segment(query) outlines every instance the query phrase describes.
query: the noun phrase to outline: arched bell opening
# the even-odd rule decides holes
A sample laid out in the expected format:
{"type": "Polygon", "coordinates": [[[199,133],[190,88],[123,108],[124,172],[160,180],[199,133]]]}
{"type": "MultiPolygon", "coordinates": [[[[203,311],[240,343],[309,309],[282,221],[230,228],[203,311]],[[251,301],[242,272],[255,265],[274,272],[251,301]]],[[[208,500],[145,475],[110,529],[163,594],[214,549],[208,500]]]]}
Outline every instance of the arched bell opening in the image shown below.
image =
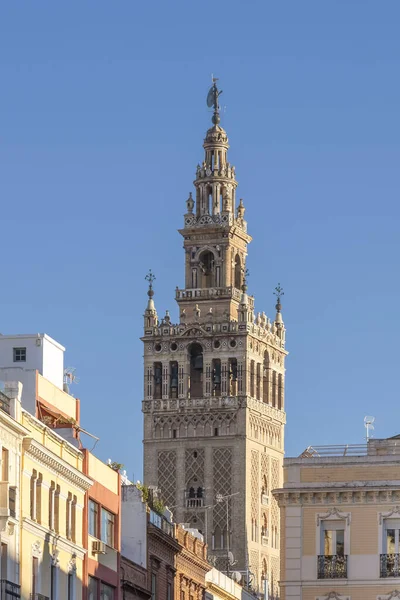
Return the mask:
{"type": "Polygon", "coordinates": [[[214,359],[212,362],[212,373],[213,391],[213,395],[216,396],[220,396],[221,394],[221,360],[219,359],[214,359]]]}
{"type": "Polygon", "coordinates": [[[193,343],[189,348],[190,374],[190,386],[189,384],[190,396],[193,398],[198,398],[203,396],[203,350],[202,346],[198,343],[193,343]]]}
{"type": "Polygon", "coordinates": [[[241,263],[240,256],[237,254],[235,258],[234,277],[234,287],[240,290],[242,285],[242,267],[241,263]]]}
{"type": "Polygon", "coordinates": [[[215,286],[215,261],[213,253],[208,250],[203,251],[199,258],[200,275],[201,283],[201,288],[209,288],[215,286]]]}

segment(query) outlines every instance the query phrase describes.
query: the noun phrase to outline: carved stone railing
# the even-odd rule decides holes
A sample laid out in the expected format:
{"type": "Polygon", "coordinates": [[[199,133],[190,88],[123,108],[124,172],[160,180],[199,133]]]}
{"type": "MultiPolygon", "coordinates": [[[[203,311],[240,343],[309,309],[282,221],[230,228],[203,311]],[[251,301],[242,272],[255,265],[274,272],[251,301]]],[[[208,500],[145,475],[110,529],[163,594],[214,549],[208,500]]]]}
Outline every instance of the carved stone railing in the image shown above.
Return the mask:
{"type": "Polygon", "coordinates": [[[318,579],[336,579],[347,578],[347,555],[319,555],[318,558],[318,579]]]}
{"type": "Polygon", "coordinates": [[[241,405],[238,397],[204,397],[202,398],[188,398],[174,399],[152,400],[153,399],[143,401],[143,412],[150,412],[151,410],[162,411],[171,411],[175,412],[180,410],[207,409],[205,410],[220,409],[237,409],[241,405]]]}
{"type": "Polygon", "coordinates": [[[204,503],[204,498],[202,497],[187,497],[186,500],[186,504],[187,508],[199,508],[203,507],[204,503]]]}
{"type": "Polygon", "coordinates": [[[380,578],[393,577],[400,577],[400,554],[380,554],[380,578]]]}

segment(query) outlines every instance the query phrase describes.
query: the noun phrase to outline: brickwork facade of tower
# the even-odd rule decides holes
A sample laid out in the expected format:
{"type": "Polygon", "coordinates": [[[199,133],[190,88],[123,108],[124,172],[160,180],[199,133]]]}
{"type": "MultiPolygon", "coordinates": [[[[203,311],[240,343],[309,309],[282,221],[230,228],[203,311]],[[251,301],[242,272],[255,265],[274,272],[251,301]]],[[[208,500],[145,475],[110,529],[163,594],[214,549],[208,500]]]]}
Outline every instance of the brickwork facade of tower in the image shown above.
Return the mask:
{"type": "Polygon", "coordinates": [[[182,233],[185,255],[185,288],[175,290],[179,311],[179,322],[173,324],[168,313],[159,321],[153,298],[152,279],[150,275],[149,299],[144,318],[144,484],[158,487],[165,503],[174,512],[174,519],[198,529],[206,536],[209,550],[218,568],[241,571],[259,584],[268,577],[271,593],[276,594],[279,577],[279,509],[271,490],[282,486],[282,466],[284,447],[284,426],[285,332],[279,296],[276,317],[272,321],[263,313],[254,313],[254,298],[247,294],[246,275],[247,246],[252,239],[247,232],[243,201],[237,202],[235,168],[227,161],[228,139],[225,130],[219,124],[218,91],[215,85],[210,91],[214,101],[213,126],[206,132],[204,161],[196,168],[195,198],[189,195],[182,233]]]}

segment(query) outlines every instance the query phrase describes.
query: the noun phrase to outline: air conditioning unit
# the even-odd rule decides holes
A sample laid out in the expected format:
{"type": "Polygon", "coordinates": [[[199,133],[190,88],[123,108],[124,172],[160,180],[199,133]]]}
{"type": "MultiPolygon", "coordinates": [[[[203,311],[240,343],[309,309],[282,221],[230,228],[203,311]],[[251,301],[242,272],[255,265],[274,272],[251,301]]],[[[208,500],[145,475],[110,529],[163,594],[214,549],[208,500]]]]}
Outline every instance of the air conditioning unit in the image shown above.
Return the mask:
{"type": "Polygon", "coordinates": [[[105,554],[106,552],[106,545],[104,542],[97,540],[96,540],[92,542],[92,553],[95,554],[105,554]]]}

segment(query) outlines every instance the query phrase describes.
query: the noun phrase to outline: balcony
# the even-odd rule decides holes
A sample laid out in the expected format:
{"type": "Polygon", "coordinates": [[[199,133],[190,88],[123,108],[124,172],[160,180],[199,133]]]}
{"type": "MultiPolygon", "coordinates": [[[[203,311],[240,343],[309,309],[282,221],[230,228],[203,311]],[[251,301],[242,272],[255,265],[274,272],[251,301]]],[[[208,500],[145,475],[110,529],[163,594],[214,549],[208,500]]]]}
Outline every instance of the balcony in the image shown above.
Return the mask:
{"type": "Polygon", "coordinates": [[[0,409],[10,415],[10,399],[4,393],[0,392],[0,409]]]}
{"type": "Polygon", "coordinates": [[[268,535],[262,535],[261,538],[261,542],[263,546],[268,546],[268,539],[269,541],[268,535]]]}
{"type": "Polygon", "coordinates": [[[20,599],[20,585],[14,583],[4,579],[0,580],[1,600],[20,599]]]}
{"type": "Polygon", "coordinates": [[[269,504],[269,496],[266,494],[262,494],[261,497],[261,504],[265,506],[268,506],[269,504]]]}
{"type": "Polygon", "coordinates": [[[174,525],[165,518],[154,511],[150,510],[149,520],[151,524],[155,526],[170,536],[174,538],[174,525]]]}
{"type": "Polygon", "coordinates": [[[190,497],[186,498],[186,507],[189,508],[200,508],[204,506],[204,499],[201,497],[190,497]]]}
{"type": "Polygon", "coordinates": [[[347,578],[347,555],[318,555],[318,579],[340,579],[347,578]]]}
{"type": "Polygon", "coordinates": [[[30,600],[49,600],[49,597],[48,597],[44,595],[39,593],[35,593],[30,595],[30,600]]]}
{"type": "Polygon", "coordinates": [[[400,577],[400,554],[380,554],[380,578],[393,577],[400,577]]]}

